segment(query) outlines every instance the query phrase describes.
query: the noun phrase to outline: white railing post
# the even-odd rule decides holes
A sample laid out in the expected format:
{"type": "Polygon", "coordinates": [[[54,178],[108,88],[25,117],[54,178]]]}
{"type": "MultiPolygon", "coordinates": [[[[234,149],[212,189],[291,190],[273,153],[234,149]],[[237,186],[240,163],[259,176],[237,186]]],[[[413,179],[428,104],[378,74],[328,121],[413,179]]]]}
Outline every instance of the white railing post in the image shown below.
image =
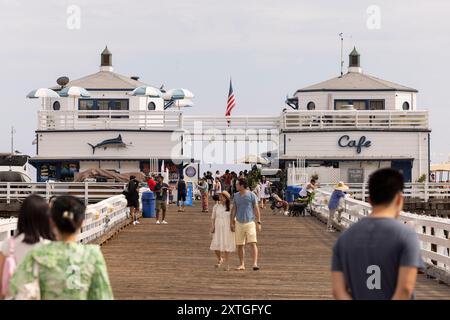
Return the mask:
{"type": "Polygon", "coordinates": [[[424,183],[424,201],[427,202],[428,202],[429,198],[429,189],[428,191],[429,187],[428,180],[426,179],[424,183]]]}
{"type": "Polygon", "coordinates": [[[45,193],[45,197],[47,201],[48,202],[50,198],[50,194],[51,190],[50,187],[50,183],[51,182],[47,181],[46,182],[45,188],[46,187],[45,193]]]}
{"type": "Polygon", "coordinates": [[[365,201],[366,197],[366,180],[364,177],[362,187],[362,201],[365,201]]]}
{"type": "Polygon", "coordinates": [[[85,205],[88,205],[89,201],[88,189],[89,185],[88,187],[88,183],[86,180],[84,183],[84,199],[85,205]]]}
{"type": "Polygon", "coordinates": [[[10,204],[11,200],[11,194],[10,190],[11,192],[10,182],[7,182],[7,204],[10,204]]]}

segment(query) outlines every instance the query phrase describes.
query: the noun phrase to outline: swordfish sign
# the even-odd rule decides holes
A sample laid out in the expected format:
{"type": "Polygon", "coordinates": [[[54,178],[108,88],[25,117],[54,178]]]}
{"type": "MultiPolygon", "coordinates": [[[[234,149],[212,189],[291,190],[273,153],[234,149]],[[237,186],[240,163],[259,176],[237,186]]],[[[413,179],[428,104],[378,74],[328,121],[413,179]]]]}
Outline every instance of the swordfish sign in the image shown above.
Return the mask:
{"type": "Polygon", "coordinates": [[[116,138],[111,139],[107,139],[95,145],[88,143],[88,145],[92,147],[93,153],[94,155],[97,148],[102,148],[105,150],[108,148],[126,148],[127,146],[123,141],[120,133],[119,136],[116,138]]]}

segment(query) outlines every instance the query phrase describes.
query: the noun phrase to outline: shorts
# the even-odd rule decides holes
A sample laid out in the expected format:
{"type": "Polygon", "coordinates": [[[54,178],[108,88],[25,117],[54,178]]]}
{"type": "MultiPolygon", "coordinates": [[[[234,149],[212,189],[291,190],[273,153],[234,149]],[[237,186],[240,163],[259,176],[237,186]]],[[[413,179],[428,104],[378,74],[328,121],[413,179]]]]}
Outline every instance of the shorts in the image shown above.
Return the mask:
{"type": "Polygon", "coordinates": [[[155,205],[156,212],[157,211],[161,210],[160,209],[164,211],[168,210],[167,209],[166,201],[162,200],[156,200],[155,205]]]}
{"type": "Polygon", "coordinates": [[[257,243],[256,223],[253,221],[245,223],[240,223],[236,221],[235,234],[236,245],[244,245],[248,243],[257,243]]]}
{"type": "Polygon", "coordinates": [[[186,200],[186,194],[178,194],[177,197],[178,201],[182,201],[185,202],[186,200]]]}
{"type": "Polygon", "coordinates": [[[133,207],[137,209],[139,209],[139,199],[128,199],[127,202],[127,207],[133,207]]]}

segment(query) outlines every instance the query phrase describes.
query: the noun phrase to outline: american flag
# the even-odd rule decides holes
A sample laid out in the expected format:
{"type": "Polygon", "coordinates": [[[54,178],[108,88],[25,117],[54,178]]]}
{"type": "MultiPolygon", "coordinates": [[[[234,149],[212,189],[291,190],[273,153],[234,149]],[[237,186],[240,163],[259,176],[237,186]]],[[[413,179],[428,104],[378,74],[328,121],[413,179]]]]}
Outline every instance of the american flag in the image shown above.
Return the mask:
{"type": "MultiPolygon", "coordinates": [[[[229,93],[228,97],[227,106],[225,116],[227,117],[231,116],[231,112],[233,108],[234,108],[236,104],[235,97],[233,91],[231,78],[230,81],[229,93]]],[[[229,125],[229,120],[227,120],[228,122],[229,125]]]]}

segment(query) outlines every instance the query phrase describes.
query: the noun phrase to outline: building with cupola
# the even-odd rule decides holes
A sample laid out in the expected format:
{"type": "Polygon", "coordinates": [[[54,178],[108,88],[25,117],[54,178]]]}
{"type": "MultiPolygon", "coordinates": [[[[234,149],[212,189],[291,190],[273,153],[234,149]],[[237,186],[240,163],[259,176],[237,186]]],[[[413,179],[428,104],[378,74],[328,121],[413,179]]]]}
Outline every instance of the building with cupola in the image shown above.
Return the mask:
{"type": "Polygon", "coordinates": [[[329,180],[340,180],[350,182],[366,182],[371,172],[382,167],[393,167],[403,172],[407,182],[416,182],[422,175],[429,176],[430,130],[428,124],[428,111],[419,110],[417,104],[417,90],[410,87],[376,77],[363,72],[360,53],[354,47],[349,56],[348,70],[334,78],[296,90],[293,96],[286,101],[295,111],[285,112],[285,130],[281,130],[282,138],[281,159],[287,162],[300,158],[305,159],[308,172],[320,173],[329,180]]]}
{"type": "Polygon", "coordinates": [[[53,97],[43,98],[41,108],[38,112],[38,127],[36,131],[36,155],[31,158],[30,163],[37,168],[37,181],[72,181],[76,173],[90,169],[104,169],[121,173],[159,171],[163,162],[171,171],[176,172],[178,164],[192,159],[182,156],[182,136],[180,126],[180,109],[187,105],[181,95],[188,91],[184,89],[165,90],[161,87],[153,87],[143,82],[136,76],[125,76],[114,71],[111,53],[107,47],[101,52],[99,71],[73,80],[62,76],[57,80],[58,85],[50,88],[59,95],[53,97]],[[142,88],[144,93],[139,95],[133,93],[136,88],[142,88]],[[145,94],[146,89],[153,90],[157,94],[145,94]]]}

